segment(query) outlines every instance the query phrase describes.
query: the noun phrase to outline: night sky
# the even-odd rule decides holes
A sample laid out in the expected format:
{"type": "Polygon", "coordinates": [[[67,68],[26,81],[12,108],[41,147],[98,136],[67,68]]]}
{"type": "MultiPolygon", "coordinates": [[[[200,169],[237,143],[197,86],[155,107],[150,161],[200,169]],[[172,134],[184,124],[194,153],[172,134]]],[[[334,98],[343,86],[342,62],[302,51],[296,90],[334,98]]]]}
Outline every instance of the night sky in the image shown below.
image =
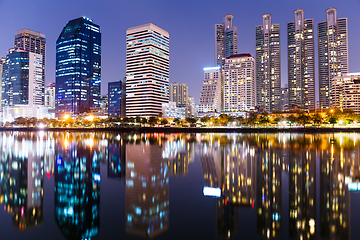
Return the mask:
{"type": "MultiPolygon", "coordinates": [[[[151,22],[169,32],[170,36],[170,82],[182,82],[189,85],[189,93],[198,103],[203,77],[203,67],[214,66],[214,24],[221,23],[225,14],[234,14],[233,25],[238,27],[238,52],[255,54],[255,26],[262,24],[262,15],[266,13],[272,14],[273,23],[280,23],[281,33],[282,87],[287,83],[287,54],[286,23],[294,20],[294,10],[300,8],[305,9],[305,18],[313,18],[315,23],[326,20],[325,10],[330,7],[335,7],[338,11],[338,17],[348,17],[349,43],[349,72],[360,72],[360,48],[359,44],[360,34],[360,0],[335,1],[331,0],[247,0],[227,0],[223,1],[205,0],[84,0],[22,0],[18,1],[10,0],[0,0],[0,57],[5,57],[9,48],[13,48],[14,31],[26,28],[46,34],[47,42],[46,83],[55,82],[55,43],[62,29],[68,21],[83,16],[91,18],[95,24],[100,25],[102,36],[102,94],[107,94],[107,82],[121,79],[125,76],[126,66],[126,29],[135,26],[151,22]]],[[[316,93],[318,100],[317,31],[317,24],[315,31],[316,93]]]]}

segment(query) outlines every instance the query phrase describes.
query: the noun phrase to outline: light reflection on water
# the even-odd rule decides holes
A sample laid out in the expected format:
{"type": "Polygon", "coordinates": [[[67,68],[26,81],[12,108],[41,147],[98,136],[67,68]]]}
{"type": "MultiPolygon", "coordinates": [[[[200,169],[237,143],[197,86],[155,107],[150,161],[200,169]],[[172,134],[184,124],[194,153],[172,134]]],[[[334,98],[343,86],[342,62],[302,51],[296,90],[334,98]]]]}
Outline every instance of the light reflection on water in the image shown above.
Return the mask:
{"type": "MultiPolygon", "coordinates": [[[[359,134],[346,133],[330,134],[179,134],[135,134],[39,132],[7,132],[0,135],[0,203],[7,214],[11,215],[14,231],[35,229],[45,221],[49,221],[56,225],[62,234],[62,238],[75,239],[89,239],[101,236],[100,223],[104,221],[100,215],[100,202],[109,200],[101,197],[101,191],[112,178],[124,185],[125,206],[118,206],[125,209],[124,215],[119,217],[125,220],[125,239],[137,236],[149,238],[165,236],[171,236],[170,211],[170,179],[174,177],[186,177],[194,162],[199,161],[203,178],[204,194],[216,197],[216,207],[208,210],[216,212],[216,219],[211,220],[211,227],[216,229],[213,237],[236,239],[242,236],[240,220],[251,216],[238,215],[244,209],[251,209],[256,220],[253,233],[246,233],[253,238],[312,239],[351,239],[351,221],[359,222],[358,217],[350,214],[351,206],[350,193],[360,190],[359,180],[360,160],[359,134]],[[44,181],[54,180],[54,202],[50,203],[54,213],[54,219],[44,219],[44,181]],[[107,168],[106,175],[101,174],[100,168],[107,168]]],[[[199,232],[209,230],[200,228],[199,232]]]]}

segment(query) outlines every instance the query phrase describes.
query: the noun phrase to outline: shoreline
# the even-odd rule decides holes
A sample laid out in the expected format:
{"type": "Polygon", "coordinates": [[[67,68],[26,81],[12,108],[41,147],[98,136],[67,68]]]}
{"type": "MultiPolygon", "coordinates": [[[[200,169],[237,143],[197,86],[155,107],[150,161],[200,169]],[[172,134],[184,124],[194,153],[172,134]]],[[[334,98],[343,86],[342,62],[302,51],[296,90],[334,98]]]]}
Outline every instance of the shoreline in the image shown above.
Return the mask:
{"type": "Polygon", "coordinates": [[[360,132],[360,128],[318,128],[314,127],[298,128],[237,128],[195,128],[159,127],[120,128],[46,128],[24,127],[16,127],[18,128],[10,127],[0,127],[0,131],[20,131],[35,132],[39,131],[60,132],[64,131],[79,132],[114,132],[127,133],[131,132],[144,133],[325,133],[356,132],[360,132]]]}

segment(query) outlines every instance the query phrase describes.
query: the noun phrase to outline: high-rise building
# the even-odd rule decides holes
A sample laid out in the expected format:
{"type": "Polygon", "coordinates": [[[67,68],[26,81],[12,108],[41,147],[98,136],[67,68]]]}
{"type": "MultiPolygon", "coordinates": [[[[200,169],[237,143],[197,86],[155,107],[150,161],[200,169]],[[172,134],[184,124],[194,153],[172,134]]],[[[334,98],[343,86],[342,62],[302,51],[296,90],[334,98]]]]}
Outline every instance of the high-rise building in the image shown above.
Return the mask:
{"type": "Polygon", "coordinates": [[[199,103],[199,112],[203,113],[210,112],[221,112],[222,108],[222,86],[223,78],[221,69],[218,65],[217,67],[212,67],[204,68],[204,77],[202,89],[200,96],[199,103]]]}
{"type": "Polygon", "coordinates": [[[130,117],[143,116],[158,116],[162,111],[162,103],[169,103],[169,36],[168,32],[151,23],[134,27],[127,29],[126,64],[126,116],[130,117]]]}
{"type": "Polygon", "coordinates": [[[340,108],[341,109],[349,109],[353,110],[355,114],[360,114],[360,73],[347,73],[349,74],[344,74],[340,77],[335,77],[332,83],[331,89],[331,93],[330,97],[332,102],[331,106],[340,108]]]}
{"type": "Polygon", "coordinates": [[[125,91],[126,87],[125,81],[121,81],[109,82],[108,85],[108,116],[114,118],[118,118],[125,117],[126,115],[126,95],[125,91]]]}
{"type": "Polygon", "coordinates": [[[237,54],[237,27],[233,26],[232,25],[232,20],[234,16],[235,15],[226,15],[223,19],[223,23],[221,24],[215,24],[215,55],[216,65],[222,67],[225,63],[225,59],[235,54],[237,54]]]}
{"type": "Polygon", "coordinates": [[[5,83],[3,78],[5,77],[5,66],[6,58],[2,57],[1,59],[0,57],[0,111],[2,114],[3,110],[3,100],[2,95],[3,97],[4,91],[5,83]]]}
{"type": "Polygon", "coordinates": [[[349,70],[348,57],[348,22],[347,18],[337,18],[337,10],[334,8],[330,8],[326,10],[326,21],[318,23],[318,48],[319,70],[319,95],[320,107],[323,109],[330,108],[332,104],[330,99],[331,91],[331,86],[335,76],[340,76],[343,74],[347,74],[349,70]]]}
{"type": "Polygon", "coordinates": [[[171,102],[175,102],[178,105],[187,105],[188,99],[188,86],[184,83],[171,83],[170,86],[169,98],[171,102]]]}
{"type": "Polygon", "coordinates": [[[45,91],[45,106],[53,108],[55,108],[55,83],[50,83],[46,86],[45,91]]]}
{"type": "Polygon", "coordinates": [[[299,9],[294,11],[295,15],[295,21],[287,23],[287,40],[288,46],[287,50],[288,54],[288,76],[289,102],[290,108],[295,107],[306,110],[315,109],[315,85],[314,40],[314,19],[304,19],[304,9],[299,9]]]}
{"type": "Polygon", "coordinates": [[[91,19],[85,17],[82,17],[69,21],[62,31],[56,42],[56,116],[60,118],[63,114],[78,115],[86,112],[90,112],[90,108],[98,107],[101,95],[100,89],[101,85],[101,38],[100,27],[94,23],[91,19]]]}
{"type": "Polygon", "coordinates": [[[289,109],[289,95],[288,84],[285,84],[285,87],[282,87],[281,90],[281,94],[280,107],[280,111],[285,111],[289,109]]]}
{"type": "MultiPolygon", "coordinates": [[[[45,62],[46,52],[46,39],[45,35],[38,32],[27,29],[22,29],[15,32],[14,44],[14,48],[19,48],[25,50],[25,51],[42,55],[42,77],[41,82],[42,80],[41,88],[42,96],[44,96],[45,90],[45,66],[46,60],[45,62]]],[[[42,104],[39,105],[44,105],[44,97],[42,97],[42,104]]]]}
{"type": "Polygon", "coordinates": [[[256,101],[256,106],[262,108],[267,112],[280,111],[280,96],[281,80],[280,57],[280,24],[272,24],[271,18],[271,14],[263,14],[263,24],[260,26],[256,26],[256,101]]]}
{"type": "Polygon", "coordinates": [[[254,57],[250,54],[237,54],[227,58],[223,69],[224,75],[224,98],[223,103],[224,107],[223,110],[231,112],[232,111],[246,111],[253,110],[255,106],[255,61],[254,57]]]}

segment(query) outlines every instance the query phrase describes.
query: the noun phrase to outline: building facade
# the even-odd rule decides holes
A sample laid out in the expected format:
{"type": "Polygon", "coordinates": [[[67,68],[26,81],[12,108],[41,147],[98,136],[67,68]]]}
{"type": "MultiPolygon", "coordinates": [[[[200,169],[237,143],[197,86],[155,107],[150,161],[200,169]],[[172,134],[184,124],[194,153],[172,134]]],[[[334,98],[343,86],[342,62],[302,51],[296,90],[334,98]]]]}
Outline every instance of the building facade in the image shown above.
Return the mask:
{"type": "Polygon", "coordinates": [[[222,108],[222,93],[223,91],[222,86],[223,78],[221,69],[218,65],[218,67],[214,67],[204,68],[204,77],[202,89],[200,96],[199,103],[198,112],[221,112],[222,108]]]}
{"type": "Polygon", "coordinates": [[[50,114],[51,118],[55,118],[55,83],[49,83],[45,88],[45,99],[44,104],[48,109],[48,113],[50,114]]]}
{"type": "Polygon", "coordinates": [[[163,103],[162,106],[162,117],[167,118],[174,118],[185,119],[186,117],[186,108],[177,106],[175,102],[170,102],[168,103],[163,103]]]}
{"type": "Polygon", "coordinates": [[[62,31],[56,42],[56,116],[60,117],[66,114],[77,116],[82,113],[89,112],[91,107],[98,107],[101,95],[100,86],[101,88],[101,38],[100,27],[94,23],[91,19],[85,17],[82,17],[69,21],[62,31]]]}
{"type": "Polygon", "coordinates": [[[285,84],[285,87],[282,87],[281,90],[281,94],[280,107],[280,111],[284,111],[289,110],[289,91],[288,84],[285,84]]]}
{"type": "Polygon", "coordinates": [[[216,66],[218,66],[223,67],[225,63],[225,59],[235,54],[237,54],[237,27],[233,26],[232,25],[232,20],[234,16],[235,15],[226,15],[223,19],[223,23],[221,24],[215,24],[215,54],[216,66]]]}
{"type": "Polygon", "coordinates": [[[319,95],[320,107],[323,109],[330,108],[332,104],[332,100],[330,99],[331,93],[331,88],[334,78],[343,74],[347,74],[349,70],[348,57],[348,22],[347,18],[337,18],[337,10],[334,8],[330,8],[326,10],[326,21],[318,23],[318,50],[319,72],[319,95]]]}
{"type": "Polygon", "coordinates": [[[162,103],[169,103],[169,34],[164,30],[151,23],[127,29],[126,52],[126,116],[129,117],[144,116],[142,117],[158,116],[162,111],[162,103]]]}
{"type": "Polygon", "coordinates": [[[341,109],[352,109],[355,114],[360,114],[360,73],[350,73],[348,74],[344,74],[339,77],[335,77],[332,83],[331,90],[331,95],[332,103],[331,107],[337,107],[341,109]]]}
{"type": "Polygon", "coordinates": [[[300,9],[294,11],[295,15],[295,21],[287,23],[287,40],[288,46],[287,50],[288,56],[288,76],[289,102],[290,108],[295,107],[306,110],[310,110],[315,109],[315,71],[314,40],[314,19],[304,19],[304,10],[300,9]]]}
{"type": "Polygon", "coordinates": [[[108,85],[108,116],[114,118],[118,118],[125,117],[126,115],[126,91],[125,93],[126,86],[125,81],[121,81],[109,82],[108,85]]]}
{"type": "MultiPolygon", "coordinates": [[[[39,91],[43,92],[42,93],[42,96],[44,96],[45,90],[45,63],[46,63],[45,59],[46,53],[46,39],[45,35],[38,32],[27,29],[22,29],[15,32],[14,44],[14,48],[17,48],[22,49],[28,52],[39,54],[42,56],[42,76],[41,83],[39,91]]],[[[44,105],[44,97],[42,97],[42,104],[40,105],[44,105]]]]}
{"type": "Polygon", "coordinates": [[[228,112],[239,111],[247,111],[254,110],[255,104],[255,61],[254,57],[250,54],[237,54],[226,58],[224,68],[223,70],[224,74],[224,86],[223,103],[224,107],[223,110],[228,112]]]}
{"type": "Polygon", "coordinates": [[[270,13],[263,16],[263,24],[260,26],[256,26],[255,30],[256,34],[256,106],[263,109],[269,113],[280,110],[281,71],[280,64],[280,24],[272,24],[270,13]]]}
{"type": "Polygon", "coordinates": [[[184,83],[171,83],[170,86],[170,92],[169,96],[170,102],[174,102],[178,105],[187,105],[188,101],[188,86],[184,83]]]}

